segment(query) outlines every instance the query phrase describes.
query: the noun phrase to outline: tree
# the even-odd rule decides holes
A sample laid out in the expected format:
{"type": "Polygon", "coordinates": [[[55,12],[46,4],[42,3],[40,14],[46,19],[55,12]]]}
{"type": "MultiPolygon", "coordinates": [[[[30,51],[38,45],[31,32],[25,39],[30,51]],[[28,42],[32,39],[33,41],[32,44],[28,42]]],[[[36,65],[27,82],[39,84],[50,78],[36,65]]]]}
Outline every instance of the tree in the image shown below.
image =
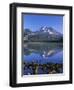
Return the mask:
{"type": "Polygon", "coordinates": [[[31,32],[31,30],[27,28],[28,29],[24,29],[24,36],[30,34],[31,32]]]}

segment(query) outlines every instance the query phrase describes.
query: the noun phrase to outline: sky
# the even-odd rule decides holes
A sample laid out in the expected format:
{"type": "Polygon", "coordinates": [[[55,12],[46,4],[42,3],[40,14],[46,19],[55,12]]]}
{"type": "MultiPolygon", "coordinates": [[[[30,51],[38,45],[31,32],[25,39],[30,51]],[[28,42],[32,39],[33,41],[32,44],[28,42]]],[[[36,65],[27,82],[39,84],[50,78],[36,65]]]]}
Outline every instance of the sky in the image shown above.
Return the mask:
{"type": "Polygon", "coordinates": [[[26,29],[27,28],[31,30],[32,31],[38,31],[41,27],[45,26],[54,28],[55,30],[61,33],[63,33],[63,16],[59,15],[46,15],[32,14],[23,14],[23,18],[22,16],[23,22],[23,29],[26,29]]]}

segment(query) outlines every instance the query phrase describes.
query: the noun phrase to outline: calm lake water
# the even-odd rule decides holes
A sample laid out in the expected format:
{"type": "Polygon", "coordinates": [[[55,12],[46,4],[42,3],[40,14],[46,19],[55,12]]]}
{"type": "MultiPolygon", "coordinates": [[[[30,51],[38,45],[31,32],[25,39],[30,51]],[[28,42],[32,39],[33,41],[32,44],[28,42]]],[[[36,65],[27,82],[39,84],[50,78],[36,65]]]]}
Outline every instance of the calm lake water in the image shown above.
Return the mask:
{"type": "Polygon", "coordinates": [[[62,43],[49,42],[45,43],[47,42],[40,42],[42,43],[38,42],[27,42],[29,43],[24,43],[23,49],[24,47],[23,56],[23,63],[22,67],[23,69],[22,71],[23,75],[28,75],[43,74],[52,74],[59,73],[63,73],[63,47],[62,43]]]}

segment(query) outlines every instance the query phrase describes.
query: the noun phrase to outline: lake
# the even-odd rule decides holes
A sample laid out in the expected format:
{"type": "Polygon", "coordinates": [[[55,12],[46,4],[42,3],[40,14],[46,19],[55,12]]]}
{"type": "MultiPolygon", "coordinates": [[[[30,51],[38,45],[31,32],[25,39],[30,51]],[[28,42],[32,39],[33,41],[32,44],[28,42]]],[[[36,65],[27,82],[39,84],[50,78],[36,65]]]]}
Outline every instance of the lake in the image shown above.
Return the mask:
{"type": "Polygon", "coordinates": [[[30,75],[45,74],[52,74],[63,73],[63,43],[61,42],[26,42],[28,43],[24,43],[23,48],[23,54],[22,69],[23,69],[22,72],[23,75],[30,75]]]}

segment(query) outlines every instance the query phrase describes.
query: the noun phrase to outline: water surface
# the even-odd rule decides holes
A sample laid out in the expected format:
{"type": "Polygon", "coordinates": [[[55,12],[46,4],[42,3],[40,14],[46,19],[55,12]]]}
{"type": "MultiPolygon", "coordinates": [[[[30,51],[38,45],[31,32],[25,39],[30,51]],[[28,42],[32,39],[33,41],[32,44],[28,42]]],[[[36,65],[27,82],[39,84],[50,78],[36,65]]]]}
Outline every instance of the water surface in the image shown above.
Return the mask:
{"type": "Polygon", "coordinates": [[[23,52],[23,63],[22,67],[23,65],[22,69],[23,69],[22,71],[23,75],[31,75],[35,74],[33,75],[38,74],[52,74],[59,73],[63,73],[63,46],[61,42],[60,43],[56,42],[27,42],[29,43],[24,43],[23,48],[24,49],[23,52]]]}

